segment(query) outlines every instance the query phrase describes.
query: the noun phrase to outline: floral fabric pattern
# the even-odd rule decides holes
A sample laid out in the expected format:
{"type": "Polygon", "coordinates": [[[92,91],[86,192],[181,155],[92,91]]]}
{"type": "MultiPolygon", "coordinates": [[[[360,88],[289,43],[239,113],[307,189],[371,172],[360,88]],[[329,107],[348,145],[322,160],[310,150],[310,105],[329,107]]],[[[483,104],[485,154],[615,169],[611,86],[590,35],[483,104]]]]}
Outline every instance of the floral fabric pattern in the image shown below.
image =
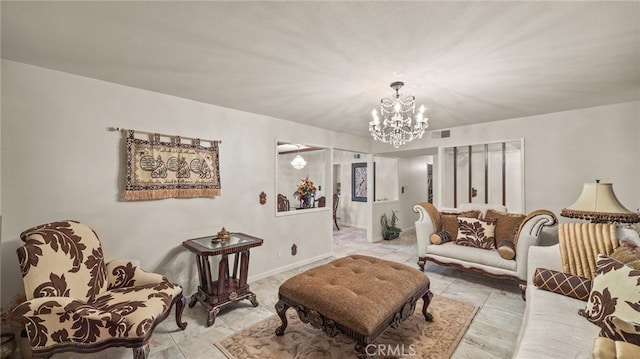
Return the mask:
{"type": "Polygon", "coordinates": [[[458,217],[458,232],[456,242],[457,245],[467,246],[485,249],[495,249],[495,239],[494,235],[495,231],[495,219],[481,219],[458,217]]]}
{"type": "Polygon", "coordinates": [[[631,321],[625,320],[613,315],[612,315],[605,318],[603,322],[602,329],[599,336],[619,341],[622,341],[634,344],[640,346],[640,317],[635,321],[631,321]]]}
{"type": "Polygon", "coordinates": [[[581,309],[579,313],[595,324],[602,327],[609,316],[615,316],[625,320],[637,320],[640,316],[640,270],[636,270],[621,263],[603,254],[598,254],[596,275],[592,282],[592,286],[585,310],[581,309]]]}
{"type": "Polygon", "coordinates": [[[74,284],[66,289],[66,295],[83,300],[90,300],[107,288],[105,265],[100,242],[92,229],[77,222],[71,221],[64,221],[51,223],[35,227],[23,232],[20,237],[26,244],[17,250],[22,275],[25,280],[25,288],[27,299],[44,296],[60,295],[63,276],[65,282],[74,284]]]}
{"type": "Polygon", "coordinates": [[[95,343],[103,347],[105,342],[121,343],[126,340],[132,340],[137,344],[147,340],[156,324],[167,316],[173,304],[183,298],[181,286],[171,283],[159,274],[147,273],[130,261],[117,261],[105,263],[101,245],[96,234],[91,228],[74,221],[62,221],[35,227],[22,233],[21,237],[25,244],[17,250],[24,282],[27,300],[14,309],[14,314],[22,316],[32,349],[37,353],[61,346],[68,348],[70,344],[88,345],[95,343]]]}

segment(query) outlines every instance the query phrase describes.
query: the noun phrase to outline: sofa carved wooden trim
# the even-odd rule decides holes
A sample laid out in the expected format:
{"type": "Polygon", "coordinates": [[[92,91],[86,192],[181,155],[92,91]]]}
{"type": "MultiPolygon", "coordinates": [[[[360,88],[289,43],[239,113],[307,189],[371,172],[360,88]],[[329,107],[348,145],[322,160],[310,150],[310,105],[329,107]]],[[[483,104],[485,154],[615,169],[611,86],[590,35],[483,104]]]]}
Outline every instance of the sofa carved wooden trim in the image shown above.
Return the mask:
{"type": "Polygon", "coordinates": [[[149,352],[148,342],[155,327],[167,317],[175,303],[176,325],[183,330],[188,324],[181,319],[186,300],[179,285],[171,283],[160,274],[148,273],[131,261],[121,260],[105,263],[100,242],[95,232],[87,226],[75,221],[61,221],[38,226],[22,232],[21,238],[25,243],[17,252],[27,300],[14,309],[14,314],[22,316],[34,358],[46,358],[56,353],[65,351],[83,353],[94,352],[115,346],[132,348],[134,358],[146,358],[149,352]]]}
{"type": "MultiPolygon", "coordinates": [[[[515,257],[509,260],[501,257],[495,249],[489,250],[478,248],[460,246],[455,244],[455,236],[449,242],[438,245],[430,243],[430,235],[441,230],[441,225],[440,211],[430,203],[423,202],[414,205],[413,210],[420,215],[415,224],[419,259],[417,264],[424,271],[425,262],[429,261],[441,265],[479,273],[495,278],[516,280],[521,284],[527,283],[527,259],[529,247],[539,245],[541,232],[544,227],[557,225],[557,218],[553,213],[547,210],[537,210],[525,215],[514,236],[515,250],[515,257]]],[[[445,210],[449,212],[454,212],[474,210],[485,212],[490,209],[501,212],[506,212],[506,208],[500,205],[480,204],[464,204],[459,208],[445,210]]]]}

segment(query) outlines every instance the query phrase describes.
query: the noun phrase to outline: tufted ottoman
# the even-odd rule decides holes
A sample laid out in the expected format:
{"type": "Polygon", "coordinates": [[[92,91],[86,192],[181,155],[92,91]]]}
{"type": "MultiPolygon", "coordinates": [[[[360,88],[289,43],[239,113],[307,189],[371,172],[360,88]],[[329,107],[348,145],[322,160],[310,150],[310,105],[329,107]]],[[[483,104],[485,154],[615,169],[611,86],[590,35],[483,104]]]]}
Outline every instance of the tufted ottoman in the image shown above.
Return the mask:
{"type": "Polygon", "coordinates": [[[277,336],[283,335],[288,323],[285,313],[289,307],[295,308],[302,322],[311,324],[314,328],[321,328],[327,335],[334,336],[339,332],[356,340],[355,348],[359,358],[367,358],[366,347],[390,326],[397,326],[399,322],[413,315],[417,301],[420,297],[424,301],[422,312],[427,321],[432,321],[432,315],[426,312],[432,296],[429,279],[423,272],[409,266],[373,257],[358,255],[351,255],[308,270],[286,280],[279,288],[279,300],[276,305],[276,310],[283,324],[275,330],[277,336]]]}

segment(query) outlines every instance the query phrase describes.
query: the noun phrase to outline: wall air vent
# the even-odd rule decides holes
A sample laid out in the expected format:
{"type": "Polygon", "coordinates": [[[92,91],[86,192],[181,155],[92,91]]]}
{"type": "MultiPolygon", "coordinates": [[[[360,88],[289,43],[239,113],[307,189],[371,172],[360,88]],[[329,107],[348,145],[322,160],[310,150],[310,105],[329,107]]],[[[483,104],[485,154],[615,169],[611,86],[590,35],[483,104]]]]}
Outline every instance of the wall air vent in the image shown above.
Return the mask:
{"type": "Polygon", "coordinates": [[[436,131],[432,132],[432,138],[434,139],[443,138],[447,138],[451,136],[450,130],[443,130],[441,131],[436,131]]]}

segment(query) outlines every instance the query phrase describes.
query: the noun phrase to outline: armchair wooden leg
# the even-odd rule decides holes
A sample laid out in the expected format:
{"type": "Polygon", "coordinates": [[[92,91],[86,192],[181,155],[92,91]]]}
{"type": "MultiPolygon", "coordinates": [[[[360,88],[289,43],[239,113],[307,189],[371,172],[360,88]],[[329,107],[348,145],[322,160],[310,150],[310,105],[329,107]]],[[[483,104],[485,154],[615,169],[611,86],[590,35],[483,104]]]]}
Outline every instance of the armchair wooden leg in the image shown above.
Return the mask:
{"type": "Polygon", "coordinates": [[[135,347],[131,350],[133,350],[133,359],[145,359],[148,357],[149,351],[149,346],[150,345],[146,344],[144,346],[140,347],[135,347]]]}
{"type": "Polygon", "coordinates": [[[180,297],[176,303],[176,312],[175,310],[176,322],[177,326],[182,330],[186,328],[188,323],[182,321],[182,315],[184,308],[186,304],[186,298],[181,292],[180,297]]]}

